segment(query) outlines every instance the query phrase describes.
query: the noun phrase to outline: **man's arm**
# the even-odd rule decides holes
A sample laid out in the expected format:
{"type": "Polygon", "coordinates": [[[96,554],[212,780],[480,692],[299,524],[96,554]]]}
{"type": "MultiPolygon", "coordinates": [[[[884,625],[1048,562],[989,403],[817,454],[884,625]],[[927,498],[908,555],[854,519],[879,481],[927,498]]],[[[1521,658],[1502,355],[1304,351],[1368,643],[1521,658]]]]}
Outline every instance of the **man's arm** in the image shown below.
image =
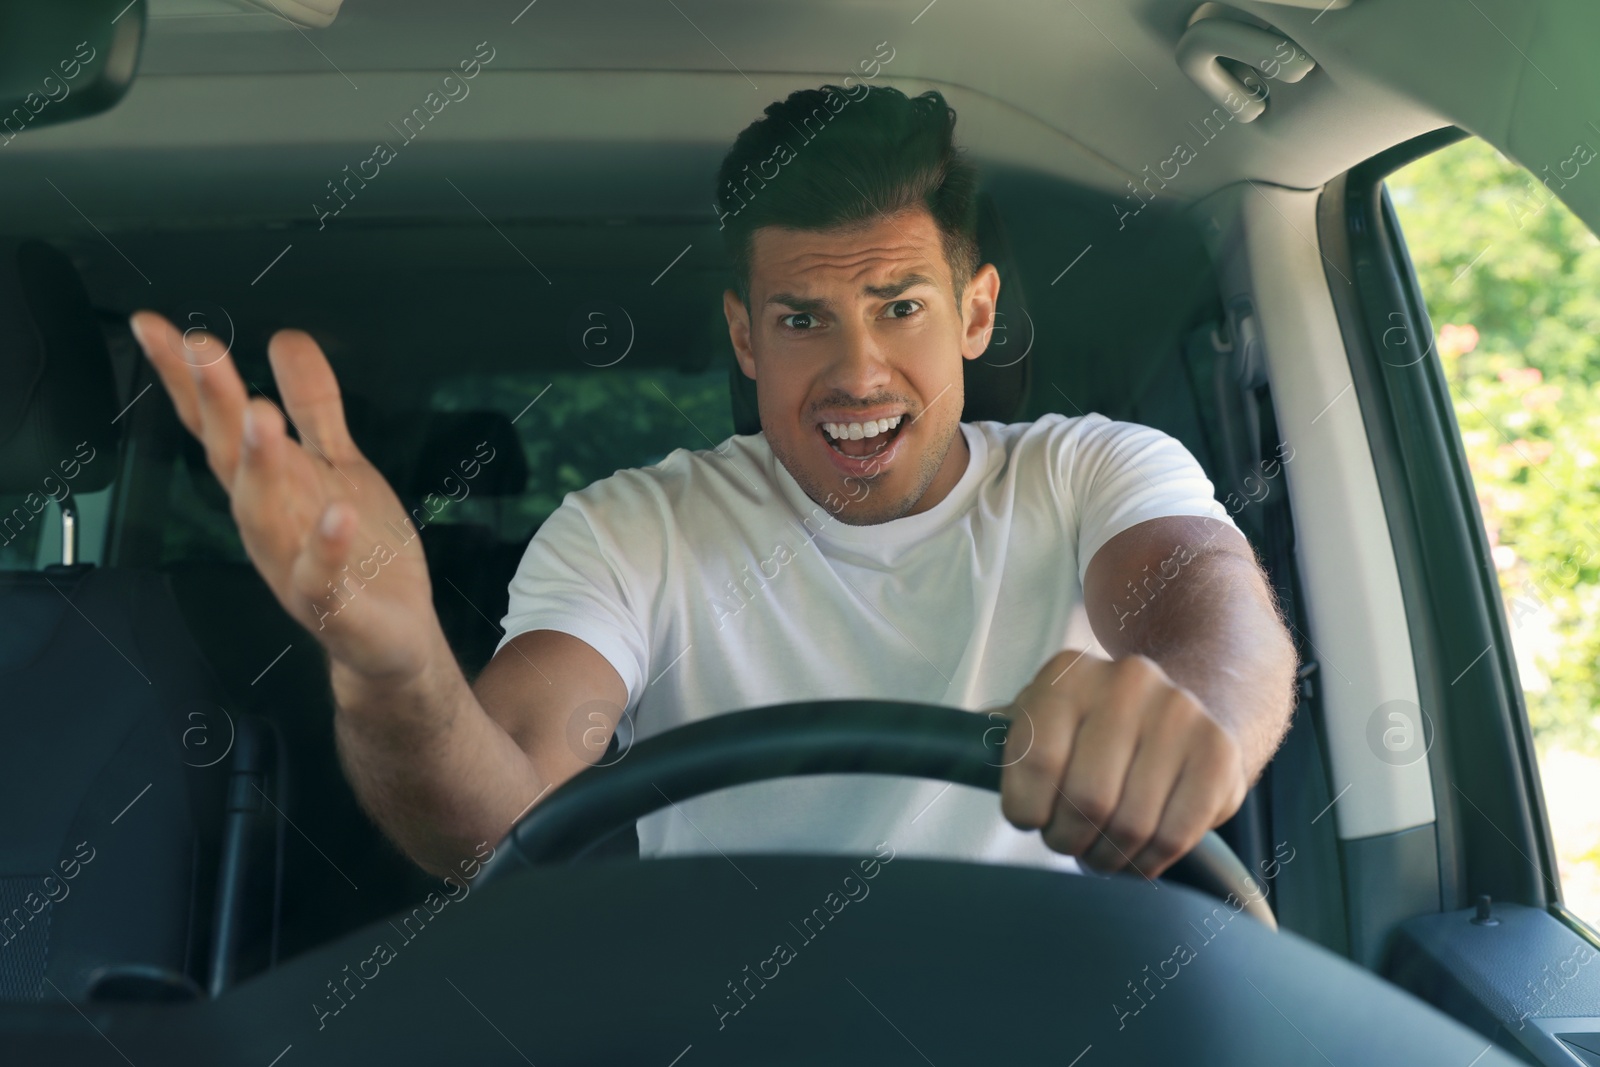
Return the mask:
{"type": "Polygon", "coordinates": [[[1008,819],[1021,828],[1040,828],[1047,844],[1103,871],[1130,868],[1153,878],[1234,813],[1282,740],[1293,708],[1296,654],[1265,579],[1243,535],[1215,519],[1170,516],[1147,521],[1118,534],[1096,553],[1085,574],[1085,601],[1089,619],[1110,660],[1069,649],[1053,657],[1015,701],[1013,739],[1025,751],[1003,772],[1002,807],[1008,819]]]}
{"type": "Polygon", "coordinates": [[[345,767],[366,810],[417,863],[436,874],[452,873],[485,840],[498,841],[521,812],[599,755],[588,732],[579,746],[561,743],[570,715],[619,716],[627,694],[622,678],[598,652],[577,638],[547,630],[521,635],[501,650],[479,678],[477,694],[468,685],[440,628],[421,544],[392,488],[351,439],[337,381],[321,348],[303,331],[278,331],[267,349],[285,411],[263,397],[252,398],[220,340],[204,333],[181,333],[159,314],[138,312],[129,325],[165,385],[181,424],[204,445],[209,465],[228,494],[244,548],[281,605],[327,652],[335,705],[334,730],[345,767]],[[287,435],[291,421],[300,440],[287,435]]]}
{"type": "Polygon", "coordinates": [[[1085,578],[1085,605],[1098,642],[1115,659],[1141,654],[1157,662],[1171,680],[1192,692],[1241,744],[1249,783],[1255,783],[1285,734],[1294,702],[1295,651],[1265,576],[1244,536],[1218,519],[1184,516],[1151,520],[1117,534],[1091,561],[1085,578]]]}
{"type": "Polygon", "coordinates": [[[413,682],[397,687],[375,685],[332,661],[331,674],[336,703],[335,732],[343,766],[365,808],[412,859],[431,873],[446,875],[481,842],[497,843],[521,815],[603,754],[628,698],[621,676],[600,653],[580,639],[558,631],[540,630],[517,635],[493,657],[470,688],[441,634],[434,657],[413,682]]]}

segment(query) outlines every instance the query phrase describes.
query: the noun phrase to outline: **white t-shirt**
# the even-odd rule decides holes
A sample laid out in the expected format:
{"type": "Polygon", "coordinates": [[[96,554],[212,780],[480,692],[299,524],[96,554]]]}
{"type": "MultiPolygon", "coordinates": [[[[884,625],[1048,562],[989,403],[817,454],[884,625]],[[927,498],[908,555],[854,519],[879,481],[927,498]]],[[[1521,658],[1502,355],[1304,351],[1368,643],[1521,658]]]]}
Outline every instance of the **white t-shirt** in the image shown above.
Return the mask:
{"type": "MultiPolygon", "coordinates": [[[[918,701],[982,712],[1007,705],[1055,653],[1070,646],[1103,654],[1083,610],[1082,578],[1095,552],[1118,532],[1155,517],[1200,514],[1234,525],[1196,460],[1177,440],[1155,429],[1102,417],[1049,414],[1031,423],[961,422],[970,453],[968,467],[946,498],[923,513],[865,527],[843,524],[806,495],[759,434],[733,436],[713,450],[676,450],[652,467],[622,470],[568,495],[531,540],[512,582],[501,647],[518,633],[546,628],[574,635],[601,652],[625,682],[630,699],[618,741],[642,738],[725,712],[812,699],[865,698],[918,701]]],[[[1018,831],[1001,814],[998,794],[974,787],[888,775],[821,775],[751,783],[684,800],[638,821],[641,856],[779,851],[870,856],[886,840],[897,854],[1076,870],[1076,860],[1048,849],[1037,831],[1018,831]]]]}

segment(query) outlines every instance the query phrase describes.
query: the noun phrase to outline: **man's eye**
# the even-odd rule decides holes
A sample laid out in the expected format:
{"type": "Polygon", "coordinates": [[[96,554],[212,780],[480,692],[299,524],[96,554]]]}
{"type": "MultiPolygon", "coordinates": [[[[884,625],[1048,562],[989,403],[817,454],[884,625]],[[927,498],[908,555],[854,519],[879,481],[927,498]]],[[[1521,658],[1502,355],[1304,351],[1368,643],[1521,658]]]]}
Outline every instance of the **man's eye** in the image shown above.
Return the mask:
{"type": "Polygon", "coordinates": [[[920,301],[909,299],[901,299],[893,302],[890,306],[891,314],[887,317],[894,318],[905,318],[922,309],[920,301]],[[899,314],[893,313],[902,309],[908,309],[899,314]]]}
{"type": "Polygon", "coordinates": [[[816,324],[815,316],[810,313],[792,313],[781,317],[780,322],[786,327],[799,331],[807,331],[814,328],[816,324]]]}

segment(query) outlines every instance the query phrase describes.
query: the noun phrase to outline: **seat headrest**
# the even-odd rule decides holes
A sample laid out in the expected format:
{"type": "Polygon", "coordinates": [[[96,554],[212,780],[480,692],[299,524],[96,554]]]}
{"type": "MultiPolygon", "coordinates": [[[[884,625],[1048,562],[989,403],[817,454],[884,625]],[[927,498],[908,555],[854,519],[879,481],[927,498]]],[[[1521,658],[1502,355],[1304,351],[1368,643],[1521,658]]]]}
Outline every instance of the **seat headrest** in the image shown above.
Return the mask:
{"type": "MultiPolygon", "coordinates": [[[[410,489],[412,498],[420,500],[430,493],[446,497],[463,491],[455,486],[464,485],[468,493],[492,496],[518,496],[526,490],[529,471],[522,443],[510,417],[496,410],[461,412],[430,412],[423,415],[421,442],[411,474],[404,484],[410,489]]],[[[397,420],[396,431],[408,421],[415,432],[417,421],[397,420]]]]}
{"type": "MultiPolygon", "coordinates": [[[[498,411],[444,412],[418,408],[389,414],[362,394],[347,392],[342,396],[347,427],[360,450],[408,505],[423,501],[429,494],[463,500],[467,495],[518,496],[526,490],[529,472],[524,449],[510,418],[498,411]]],[[[227,510],[228,495],[209,471],[204,449],[192,435],[184,434],[180,447],[199,495],[211,508],[227,510]]],[[[267,395],[276,403],[282,403],[275,391],[267,395]]]]}
{"type": "MultiPolygon", "coordinates": [[[[963,374],[965,395],[962,422],[992,420],[1008,423],[1020,419],[1031,383],[1032,360],[1025,357],[1031,347],[1033,327],[1010,242],[991,196],[981,191],[978,200],[978,238],[981,262],[994,263],[1001,278],[996,327],[985,353],[977,359],[964,361],[963,374]]],[[[729,380],[735,434],[748,435],[760,432],[756,382],[746,377],[730,354],[729,380]]]]}
{"type": "Polygon", "coordinates": [[[119,431],[116,386],[108,348],[87,291],[67,256],[39,240],[0,239],[0,492],[49,494],[59,500],[55,486],[64,485],[66,490],[97,491],[113,481],[119,431]]]}

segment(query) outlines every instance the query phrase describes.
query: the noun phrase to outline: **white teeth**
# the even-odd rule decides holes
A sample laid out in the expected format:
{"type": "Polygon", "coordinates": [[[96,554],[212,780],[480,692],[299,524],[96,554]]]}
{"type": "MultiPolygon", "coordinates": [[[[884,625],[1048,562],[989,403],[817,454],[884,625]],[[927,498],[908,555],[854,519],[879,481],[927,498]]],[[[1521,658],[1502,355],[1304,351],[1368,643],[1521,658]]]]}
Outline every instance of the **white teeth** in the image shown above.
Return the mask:
{"type": "Polygon", "coordinates": [[[823,423],[823,428],[832,438],[857,440],[868,437],[874,437],[898,426],[904,416],[895,416],[867,422],[837,423],[823,423]]]}

